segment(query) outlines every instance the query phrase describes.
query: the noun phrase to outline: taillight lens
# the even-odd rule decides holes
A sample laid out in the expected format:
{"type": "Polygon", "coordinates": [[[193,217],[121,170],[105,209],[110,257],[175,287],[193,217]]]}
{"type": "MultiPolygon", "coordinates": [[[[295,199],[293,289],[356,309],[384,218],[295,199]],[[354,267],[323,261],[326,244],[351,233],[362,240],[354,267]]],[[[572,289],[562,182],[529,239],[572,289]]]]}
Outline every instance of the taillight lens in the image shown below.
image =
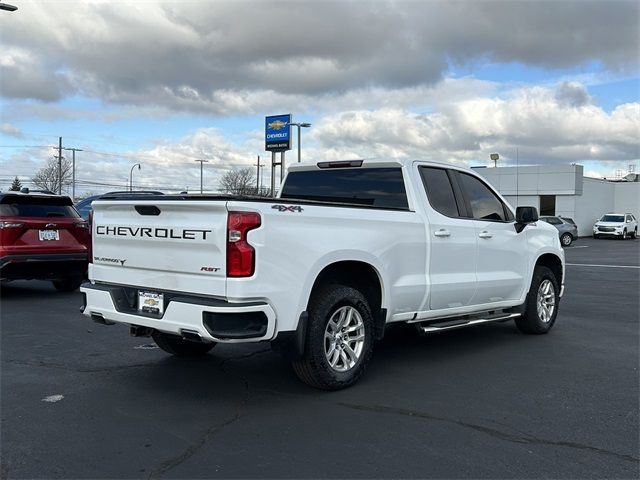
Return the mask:
{"type": "Polygon", "coordinates": [[[0,221],[0,246],[8,246],[13,245],[20,237],[22,235],[25,224],[20,222],[6,221],[0,221]]]}
{"type": "Polygon", "coordinates": [[[255,250],[247,241],[247,235],[249,231],[259,227],[261,224],[261,218],[258,213],[250,212],[229,212],[227,224],[227,277],[248,277],[254,274],[255,266],[255,250]]]}
{"type": "Polygon", "coordinates": [[[3,221],[4,222],[0,222],[0,229],[20,228],[21,228],[25,225],[23,224],[24,223],[3,221]]]}

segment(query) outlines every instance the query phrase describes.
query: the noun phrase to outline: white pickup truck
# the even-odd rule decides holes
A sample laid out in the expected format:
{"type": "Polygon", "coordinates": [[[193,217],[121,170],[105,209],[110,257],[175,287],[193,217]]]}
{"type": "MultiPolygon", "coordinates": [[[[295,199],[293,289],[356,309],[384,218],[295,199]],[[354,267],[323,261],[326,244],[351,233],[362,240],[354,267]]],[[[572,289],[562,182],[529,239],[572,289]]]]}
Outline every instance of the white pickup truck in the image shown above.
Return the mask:
{"type": "Polygon", "coordinates": [[[461,167],[425,161],[363,161],[358,160],[291,166],[277,198],[258,198],[186,195],[103,198],[93,204],[93,262],[89,267],[89,282],[80,287],[84,298],[83,313],[101,324],[129,324],[134,336],[152,336],[160,348],[174,355],[202,355],[219,343],[269,342],[290,359],[297,375],[307,384],[324,389],[339,389],[353,384],[362,374],[386,325],[395,322],[415,323],[419,331],[427,333],[510,319],[525,333],[540,334],[548,332],[555,322],[564,281],[564,256],[555,227],[539,221],[535,207],[513,208],[475,172],[461,167]]]}

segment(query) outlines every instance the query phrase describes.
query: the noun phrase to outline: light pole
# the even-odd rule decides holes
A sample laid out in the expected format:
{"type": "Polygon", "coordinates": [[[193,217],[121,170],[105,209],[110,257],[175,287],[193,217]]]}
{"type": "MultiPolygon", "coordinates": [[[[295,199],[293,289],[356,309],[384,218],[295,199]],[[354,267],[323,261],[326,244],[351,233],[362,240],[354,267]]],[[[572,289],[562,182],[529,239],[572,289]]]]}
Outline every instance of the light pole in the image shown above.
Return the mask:
{"type": "Polygon", "coordinates": [[[311,127],[311,123],[305,122],[301,122],[297,123],[291,122],[290,124],[291,126],[295,126],[297,127],[298,159],[298,163],[302,162],[301,161],[301,128],[307,128],[311,127]]]}
{"type": "Polygon", "coordinates": [[[130,173],[129,183],[130,183],[129,187],[129,191],[132,192],[132,174],[135,167],[137,166],[139,171],[141,168],[141,167],[140,163],[136,163],[138,164],[134,164],[131,168],[130,173]]]}
{"type": "Polygon", "coordinates": [[[207,163],[210,161],[206,160],[200,159],[199,160],[195,160],[195,162],[199,162],[200,164],[200,194],[203,194],[203,163],[207,163]]]}
{"type": "Polygon", "coordinates": [[[72,151],[72,199],[75,203],[75,183],[76,185],[75,176],[75,153],[78,151],[83,151],[82,149],[74,148],[63,148],[63,150],[70,151],[72,151]]]}

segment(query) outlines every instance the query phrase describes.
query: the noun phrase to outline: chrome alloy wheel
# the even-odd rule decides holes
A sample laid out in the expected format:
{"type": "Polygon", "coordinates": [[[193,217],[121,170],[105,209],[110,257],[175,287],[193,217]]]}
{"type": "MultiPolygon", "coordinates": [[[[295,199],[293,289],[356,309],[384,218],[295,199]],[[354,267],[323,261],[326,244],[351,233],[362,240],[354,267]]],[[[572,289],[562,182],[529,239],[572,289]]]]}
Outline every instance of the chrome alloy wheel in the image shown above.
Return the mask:
{"type": "Polygon", "coordinates": [[[353,368],[359,359],[363,351],[365,339],[365,329],[363,320],[359,312],[353,306],[343,306],[334,312],[327,324],[324,337],[324,349],[326,358],[331,368],[339,372],[344,372],[353,368]]]}
{"type": "Polygon", "coordinates": [[[556,301],[555,296],[555,290],[552,282],[548,279],[544,279],[540,284],[537,295],[537,313],[540,320],[545,323],[548,323],[552,318],[555,308],[556,301]]]}

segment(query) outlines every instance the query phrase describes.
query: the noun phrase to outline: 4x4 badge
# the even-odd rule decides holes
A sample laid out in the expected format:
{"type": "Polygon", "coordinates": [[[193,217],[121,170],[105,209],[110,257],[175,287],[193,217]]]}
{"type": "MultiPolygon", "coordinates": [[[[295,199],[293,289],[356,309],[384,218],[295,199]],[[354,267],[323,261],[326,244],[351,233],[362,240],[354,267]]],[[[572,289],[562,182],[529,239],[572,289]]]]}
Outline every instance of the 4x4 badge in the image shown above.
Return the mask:
{"type": "Polygon", "coordinates": [[[272,209],[276,209],[280,211],[281,212],[302,212],[303,208],[299,206],[293,205],[288,206],[286,205],[281,205],[277,204],[279,205],[274,205],[273,204],[272,209]]]}

